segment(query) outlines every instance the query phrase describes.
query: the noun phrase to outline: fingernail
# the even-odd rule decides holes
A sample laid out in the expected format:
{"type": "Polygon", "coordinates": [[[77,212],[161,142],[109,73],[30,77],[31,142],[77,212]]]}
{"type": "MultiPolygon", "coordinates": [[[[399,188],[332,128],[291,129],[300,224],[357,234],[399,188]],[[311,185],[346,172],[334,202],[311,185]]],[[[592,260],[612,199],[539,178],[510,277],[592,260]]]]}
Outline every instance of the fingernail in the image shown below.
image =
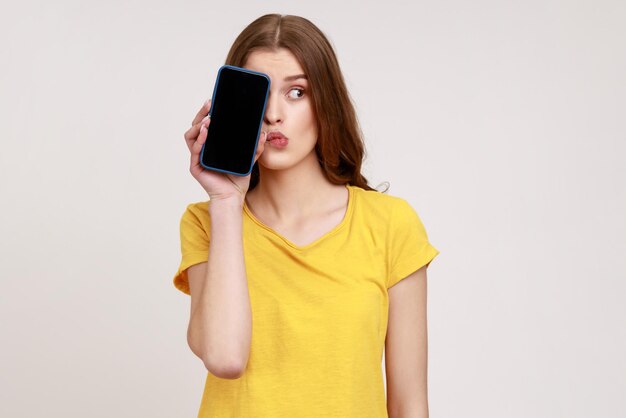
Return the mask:
{"type": "Polygon", "coordinates": [[[210,116],[208,115],[202,120],[202,124],[203,123],[209,120],[210,116]]]}

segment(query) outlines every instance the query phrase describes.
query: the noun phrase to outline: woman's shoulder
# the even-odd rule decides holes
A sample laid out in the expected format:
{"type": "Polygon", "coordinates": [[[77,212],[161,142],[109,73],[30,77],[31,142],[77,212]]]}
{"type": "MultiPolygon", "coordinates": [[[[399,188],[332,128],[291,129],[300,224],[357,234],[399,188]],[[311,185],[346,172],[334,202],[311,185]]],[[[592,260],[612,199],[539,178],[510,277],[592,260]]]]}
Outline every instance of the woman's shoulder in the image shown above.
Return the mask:
{"type": "Polygon", "coordinates": [[[390,213],[394,208],[404,206],[409,204],[407,200],[399,196],[376,190],[367,190],[357,186],[351,186],[355,191],[356,196],[357,194],[357,199],[365,209],[383,211],[386,213],[390,213]]]}
{"type": "Polygon", "coordinates": [[[200,201],[188,203],[183,212],[181,219],[181,223],[186,224],[192,223],[199,224],[207,228],[210,224],[210,217],[208,207],[210,200],[205,201],[200,201]]]}
{"type": "Polygon", "coordinates": [[[207,201],[202,201],[192,202],[188,203],[185,210],[190,212],[196,214],[200,212],[208,212],[208,206],[210,202],[210,200],[205,200],[207,201]]]}

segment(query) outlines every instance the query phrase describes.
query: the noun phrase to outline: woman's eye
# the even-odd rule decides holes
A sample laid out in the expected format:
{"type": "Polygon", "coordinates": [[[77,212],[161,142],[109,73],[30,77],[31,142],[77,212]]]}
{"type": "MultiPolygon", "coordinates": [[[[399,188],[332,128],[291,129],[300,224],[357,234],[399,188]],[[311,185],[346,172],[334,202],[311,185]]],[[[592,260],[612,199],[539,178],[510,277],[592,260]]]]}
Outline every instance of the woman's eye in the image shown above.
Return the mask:
{"type": "Polygon", "coordinates": [[[289,97],[296,98],[301,98],[304,94],[304,89],[300,88],[294,88],[290,90],[290,93],[294,91],[296,91],[300,93],[299,96],[291,96],[289,97]]]}

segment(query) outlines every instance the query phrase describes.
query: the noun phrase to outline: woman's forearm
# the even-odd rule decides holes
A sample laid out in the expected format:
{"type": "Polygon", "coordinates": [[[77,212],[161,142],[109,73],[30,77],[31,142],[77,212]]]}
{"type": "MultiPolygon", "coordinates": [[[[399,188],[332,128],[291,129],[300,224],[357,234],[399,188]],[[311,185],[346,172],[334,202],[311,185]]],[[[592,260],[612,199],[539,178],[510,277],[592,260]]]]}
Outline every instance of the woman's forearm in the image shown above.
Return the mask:
{"type": "Polygon", "coordinates": [[[243,372],[248,361],[251,342],[252,324],[252,314],[243,253],[242,216],[243,200],[236,199],[210,200],[209,209],[211,222],[209,251],[206,275],[195,311],[191,313],[189,332],[189,338],[200,354],[206,366],[212,373],[221,377],[236,378],[243,372]]]}

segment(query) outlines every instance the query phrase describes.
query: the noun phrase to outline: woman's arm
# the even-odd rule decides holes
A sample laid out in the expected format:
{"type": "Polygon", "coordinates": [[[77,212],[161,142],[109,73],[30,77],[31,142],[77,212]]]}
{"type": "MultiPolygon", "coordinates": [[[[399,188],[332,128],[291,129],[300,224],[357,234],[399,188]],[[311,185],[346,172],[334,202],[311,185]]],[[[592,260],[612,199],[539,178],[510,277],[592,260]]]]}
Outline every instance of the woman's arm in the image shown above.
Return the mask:
{"type": "Polygon", "coordinates": [[[242,376],[248,361],[251,343],[252,323],[252,316],[243,251],[242,224],[242,212],[243,200],[237,199],[214,199],[209,202],[209,208],[211,223],[210,229],[211,233],[209,248],[208,262],[194,265],[188,269],[188,275],[191,298],[191,310],[187,338],[191,350],[202,359],[208,371],[221,378],[234,379],[242,376]]]}
{"type": "Polygon", "coordinates": [[[385,345],[385,363],[387,382],[387,407],[389,418],[428,418],[427,365],[427,304],[426,265],[399,282],[389,289],[389,316],[387,333],[385,345]]]}

